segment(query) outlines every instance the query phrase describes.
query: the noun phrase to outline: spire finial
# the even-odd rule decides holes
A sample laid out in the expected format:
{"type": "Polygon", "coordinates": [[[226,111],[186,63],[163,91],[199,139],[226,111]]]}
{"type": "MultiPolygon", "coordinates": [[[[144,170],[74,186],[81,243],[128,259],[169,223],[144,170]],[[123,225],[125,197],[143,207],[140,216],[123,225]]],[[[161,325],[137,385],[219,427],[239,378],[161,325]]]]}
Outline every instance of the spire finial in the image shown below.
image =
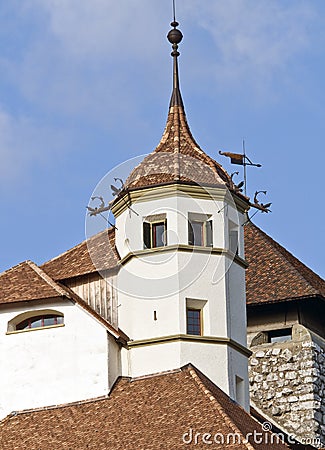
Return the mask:
{"type": "Polygon", "coordinates": [[[178,62],[177,58],[180,54],[178,51],[178,45],[182,40],[183,36],[180,30],[176,29],[179,24],[176,20],[175,7],[175,0],[173,0],[173,22],[171,22],[172,30],[170,30],[167,36],[168,41],[172,44],[172,48],[173,50],[171,54],[173,58],[174,62],[173,66],[173,91],[170,103],[170,107],[173,106],[182,106],[183,108],[183,103],[180,91],[179,85],[178,62]]]}

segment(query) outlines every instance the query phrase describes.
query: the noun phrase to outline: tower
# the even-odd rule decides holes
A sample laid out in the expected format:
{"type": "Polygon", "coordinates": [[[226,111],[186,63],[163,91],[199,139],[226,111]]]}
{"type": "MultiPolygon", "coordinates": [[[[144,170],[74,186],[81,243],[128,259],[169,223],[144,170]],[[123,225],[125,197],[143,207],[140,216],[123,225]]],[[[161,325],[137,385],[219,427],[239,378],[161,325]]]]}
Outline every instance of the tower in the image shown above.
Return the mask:
{"type": "Polygon", "coordinates": [[[202,150],[194,139],[187,123],[179,82],[178,61],[178,46],[183,36],[177,28],[179,24],[174,20],[167,38],[172,45],[173,69],[173,88],[165,131],[156,149],[150,154],[132,171],[112,206],[116,221],[116,247],[121,259],[121,268],[118,274],[119,306],[118,311],[119,325],[130,338],[127,351],[122,351],[122,375],[137,377],[179,368],[188,363],[192,363],[228,394],[247,409],[249,404],[248,391],[247,360],[250,353],[246,347],[245,268],[243,237],[243,225],[249,204],[247,198],[240,193],[225,170],[202,150]]]}

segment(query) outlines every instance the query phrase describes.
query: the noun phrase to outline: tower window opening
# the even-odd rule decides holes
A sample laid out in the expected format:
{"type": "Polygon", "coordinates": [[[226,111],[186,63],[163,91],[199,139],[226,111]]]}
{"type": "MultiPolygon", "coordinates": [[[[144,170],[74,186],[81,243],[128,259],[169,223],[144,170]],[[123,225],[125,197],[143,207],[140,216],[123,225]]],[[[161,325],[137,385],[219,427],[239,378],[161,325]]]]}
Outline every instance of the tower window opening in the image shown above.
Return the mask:
{"type": "Polygon", "coordinates": [[[189,217],[188,224],[188,241],[189,245],[200,246],[213,246],[212,227],[212,220],[197,220],[194,218],[189,217]]]}
{"type": "Polygon", "coordinates": [[[165,219],[164,221],[154,222],[153,223],[145,222],[143,224],[143,234],[144,248],[153,248],[162,247],[167,245],[166,233],[167,229],[167,222],[165,219]]]}
{"type": "Polygon", "coordinates": [[[236,255],[240,254],[239,253],[239,235],[238,226],[234,223],[230,221],[229,222],[229,250],[236,255]]]}
{"type": "Polygon", "coordinates": [[[187,334],[194,335],[202,335],[202,316],[201,311],[202,310],[198,309],[187,308],[186,312],[187,318],[187,334]]]}

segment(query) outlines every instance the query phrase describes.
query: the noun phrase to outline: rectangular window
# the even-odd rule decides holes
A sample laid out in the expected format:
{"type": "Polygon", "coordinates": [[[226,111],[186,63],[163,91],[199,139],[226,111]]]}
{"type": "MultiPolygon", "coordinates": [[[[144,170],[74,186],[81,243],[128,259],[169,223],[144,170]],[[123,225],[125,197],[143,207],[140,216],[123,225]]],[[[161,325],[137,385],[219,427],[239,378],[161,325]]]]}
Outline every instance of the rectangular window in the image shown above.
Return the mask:
{"type": "Polygon", "coordinates": [[[187,334],[194,335],[201,335],[202,333],[201,320],[201,311],[202,310],[198,309],[187,308],[186,312],[187,316],[187,334]]]}
{"type": "Polygon", "coordinates": [[[229,226],[228,224],[229,230],[229,250],[233,253],[237,255],[239,254],[239,228],[237,224],[231,221],[229,221],[229,226]]]}
{"type": "Polygon", "coordinates": [[[243,406],[244,405],[245,397],[245,389],[244,380],[240,377],[236,375],[235,377],[235,381],[236,387],[235,385],[236,395],[236,402],[243,406]]]}
{"type": "Polygon", "coordinates": [[[213,246],[212,229],[212,220],[202,221],[189,219],[188,224],[188,241],[189,245],[202,246],[213,246]]]}
{"type": "Polygon", "coordinates": [[[292,329],[290,328],[286,328],[288,329],[284,329],[272,330],[268,332],[268,341],[269,343],[286,342],[291,340],[292,338],[292,329]]]}
{"type": "Polygon", "coordinates": [[[144,248],[153,248],[165,246],[167,245],[166,233],[167,227],[167,222],[165,219],[164,221],[151,223],[147,222],[143,222],[143,234],[144,248]]]}
{"type": "Polygon", "coordinates": [[[231,252],[235,254],[238,254],[238,231],[236,230],[230,230],[230,242],[229,247],[231,252]]]}

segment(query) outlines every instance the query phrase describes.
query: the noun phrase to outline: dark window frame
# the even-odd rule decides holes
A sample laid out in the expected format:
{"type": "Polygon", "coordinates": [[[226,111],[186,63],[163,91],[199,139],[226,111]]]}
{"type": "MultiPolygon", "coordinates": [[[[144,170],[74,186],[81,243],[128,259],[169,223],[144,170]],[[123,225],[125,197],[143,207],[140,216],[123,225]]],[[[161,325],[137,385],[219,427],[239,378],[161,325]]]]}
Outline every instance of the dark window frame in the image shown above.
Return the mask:
{"type": "Polygon", "coordinates": [[[204,247],[213,247],[213,223],[212,219],[204,220],[189,219],[188,220],[188,244],[190,245],[204,247]],[[199,224],[201,228],[201,232],[200,241],[196,240],[196,234],[195,236],[194,226],[197,226],[199,224]]]}
{"type": "Polygon", "coordinates": [[[144,221],[143,224],[143,241],[144,247],[145,249],[160,248],[166,246],[167,246],[167,219],[163,219],[165,220],[161,220],[152,222],[148,222],[144,221]],[[159,226],[163,226],[163,231],[162,235],[165,234],[165,239],[163,240],[162,238],[162,245],[159,245],[157,234],[157,229],[159,226]]]}
{"type": "Polygon", "coordinates": [[[239,254],[239,234],[238,229],[231,229],[229,232],[229,250],[233,253],[237,255],[239,254]]]}
{"type": "Polygon", "coordinates": [[[187,307],[186,310],[186,334],[190,335],[201,336],[202,336],[202,332],[203,328],[202,323],[202,309],[187,307]]]}

